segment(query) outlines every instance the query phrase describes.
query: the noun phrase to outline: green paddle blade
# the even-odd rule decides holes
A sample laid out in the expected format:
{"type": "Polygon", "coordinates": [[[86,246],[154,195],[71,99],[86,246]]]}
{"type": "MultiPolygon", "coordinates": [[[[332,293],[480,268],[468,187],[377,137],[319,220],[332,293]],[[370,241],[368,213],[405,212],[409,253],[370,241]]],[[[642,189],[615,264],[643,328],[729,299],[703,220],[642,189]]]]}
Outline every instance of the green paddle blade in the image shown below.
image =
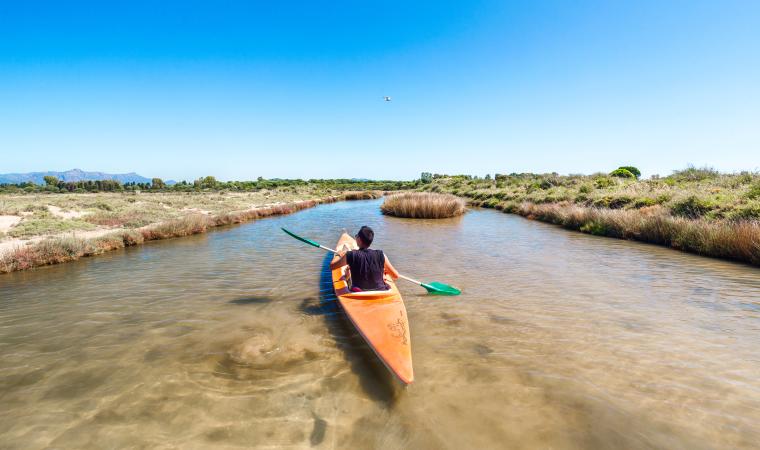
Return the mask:
{"type": "Polygon", "coordinates": [[[434,281],[429,283],[422,283],[421,286],[425,288],[430,294],[441,295],[449,295],[453,296],[461,294],[460,290],[454,287],[438,282],[434,281]]]}
{"type": "Polygon", "coordinates": [[[316,242],[306,238],[301,237],[291,232],[284,228],[281,228],[285,233],[289,235],[298,240],[313,246],[316,247],[320,247],[320,244],[316,243],[316,242]]]}

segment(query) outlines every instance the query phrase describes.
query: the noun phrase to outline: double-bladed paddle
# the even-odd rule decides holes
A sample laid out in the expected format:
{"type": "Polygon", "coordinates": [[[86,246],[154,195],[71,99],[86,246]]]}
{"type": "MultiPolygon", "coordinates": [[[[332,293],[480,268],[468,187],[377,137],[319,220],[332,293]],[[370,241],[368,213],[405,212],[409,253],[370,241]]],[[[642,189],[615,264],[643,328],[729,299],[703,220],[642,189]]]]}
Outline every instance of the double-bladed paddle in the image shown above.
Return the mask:
{"type": "MultiPolygon", "coordinates": [[[[399,274],[399,278],[400,278],[421,286],[427,290],[429,294],[442,295],[458,295],[462,292],[454,287],[435,281],[428,283],[424,283],[414,279],[399,274]]],[[[297,235],[284,228],[281,228],[285,233],[298,240],[312,246],[337,254],[337,251],[328,247],[322,245],[314,241],[297,235]]]]}

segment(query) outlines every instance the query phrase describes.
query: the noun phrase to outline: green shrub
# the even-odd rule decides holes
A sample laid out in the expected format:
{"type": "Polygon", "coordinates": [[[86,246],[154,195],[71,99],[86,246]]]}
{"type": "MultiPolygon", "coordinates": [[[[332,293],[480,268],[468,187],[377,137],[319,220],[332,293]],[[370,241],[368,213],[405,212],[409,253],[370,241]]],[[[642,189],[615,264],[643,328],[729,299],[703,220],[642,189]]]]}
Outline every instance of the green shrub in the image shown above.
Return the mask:
{"type": "Polygon", "coordinates": [[[612,197],[608,203],[608,207],[611,209],[620,209],[633,202],[633,198],[626,196],[621,196],[617,197],[612,197]]]}
{"type": "Polygon", "coordinates": [[[730,213],[729,218],[733,220],[760,220],[760,203],[751,203],[753,204],[744,205],[730,213]]]}
{"type": "Polygon", "coordinates": [[[747,193],[746,192],[746,197],[750,199],[760,199],[760,181],[757,181],[751,185],[747,193]]]}
{"type": "Polygon", "coordinates": [[[499,203],[499,199],[493,197],[487,199],[482,202],[481,206],[487,208],[496,208],[499,203]]]}
{"type": "Polygon", "coordinates": [[[497,208],[507,213],[514,213],[518,210],[518,205],[514,202],[510,201],[508,201],[498,205],[497,208]]]}
{"type": "Polygon", "coordinates": [[[638,209],[639,208],[647,207],[652,206],[658,204],[657,200],[652,198],[646,197],[642,197],[644,198],[639,198],[635,200],[633,206],[638,209]]]}
{"type": "Polygon", "coordinates": [[[591,203],[593,206],[601,208],[618,209],[624,208],[626,206],[633,203],[634,199],[628,196],[623,195],[619,196],[608,195],[591,200],[591,203]]]}
{"type": "Polygon", "coordinates": [[[615,170],[610,173],[610,176],[621,178],[629,178],[633,179],[637,178],[635,174],[628,170],[623,168],[620,168],[615,170]]]}
{"type": "Polygon", "coordinates": [[[599,177],[595,179],[595,184],[596,188],[601,189],[602,189],[614,186],[617,184],[614,180],[614,179],[604,176],[606,177],[599,177]]]}
{"type": "Polygon", "coordinates": [[[675,215],[695,219],[703,216],[714,209],[715,209],[715,206],[707,200],[701,199],[694,195],[692,195],[683,200],[675,202],[671,207],[671,212],[675,215]]]}
{"type": "Polygon", "coordinates": [[[592,185],[588,184],[584,184],[579,187],[578,191],[583,194],[587,194],[592,192],[594,188],[592,185]]]}
{"type": "Polygon", "coordinates": [[[600,221],[593,220],[584,224],[580,227],[580,231],[586,233],[599,236],[603,236],[607,235],[608,230],[606,224],[600,221]]]}
{"type": "Polygon", "coordinates": [[[657,196],[656,201],[657,204],[661,204],[666,203],[671,200],[672,196],[669,194],[661,194],[657,196]]]}

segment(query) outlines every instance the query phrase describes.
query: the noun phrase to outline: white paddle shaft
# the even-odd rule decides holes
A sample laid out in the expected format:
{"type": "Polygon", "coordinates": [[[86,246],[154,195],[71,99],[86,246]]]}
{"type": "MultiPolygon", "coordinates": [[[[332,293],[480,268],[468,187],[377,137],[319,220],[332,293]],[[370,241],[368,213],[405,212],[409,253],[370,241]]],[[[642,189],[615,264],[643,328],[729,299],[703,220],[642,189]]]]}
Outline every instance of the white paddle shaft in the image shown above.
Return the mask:
{"type": "Polygon", "coordinates": [[[422,285],[422,283],[421,282],[411,278],[407,277],[403,275],[399,274],[399,278],[401,278],[418,285],[422,285]]]}

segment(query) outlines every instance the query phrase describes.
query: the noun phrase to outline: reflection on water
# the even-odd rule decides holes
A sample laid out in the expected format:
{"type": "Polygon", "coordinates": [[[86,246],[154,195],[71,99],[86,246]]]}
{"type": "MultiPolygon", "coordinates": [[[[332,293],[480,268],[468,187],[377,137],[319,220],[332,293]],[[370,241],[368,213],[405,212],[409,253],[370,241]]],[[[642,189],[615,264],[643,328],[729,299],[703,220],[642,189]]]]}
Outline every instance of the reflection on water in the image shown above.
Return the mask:
{"type": "Polygon", "coordinates": [[[760,275],[759,269],[684,254],[653,246],[583,235],[491,211],[472,211],[462,218],[440,221],[416,221],[379,216],[377,201],[334,204],[190,238],[159,242],[74,263],[0,276],[0,448],[204,447],[347,448],[751,448],[760,442],[760,275]],[[281,225],[332,245],[343,228],[355,229],[364,223],[376,228],[377,241],[403,273],[457,285],[465,291],[460,297],[429,297],[413,285],[401,284],[411,324],[416,384],[400,389],[337,308],[326,269],[329,257],[280,233],[281,225]]]}

